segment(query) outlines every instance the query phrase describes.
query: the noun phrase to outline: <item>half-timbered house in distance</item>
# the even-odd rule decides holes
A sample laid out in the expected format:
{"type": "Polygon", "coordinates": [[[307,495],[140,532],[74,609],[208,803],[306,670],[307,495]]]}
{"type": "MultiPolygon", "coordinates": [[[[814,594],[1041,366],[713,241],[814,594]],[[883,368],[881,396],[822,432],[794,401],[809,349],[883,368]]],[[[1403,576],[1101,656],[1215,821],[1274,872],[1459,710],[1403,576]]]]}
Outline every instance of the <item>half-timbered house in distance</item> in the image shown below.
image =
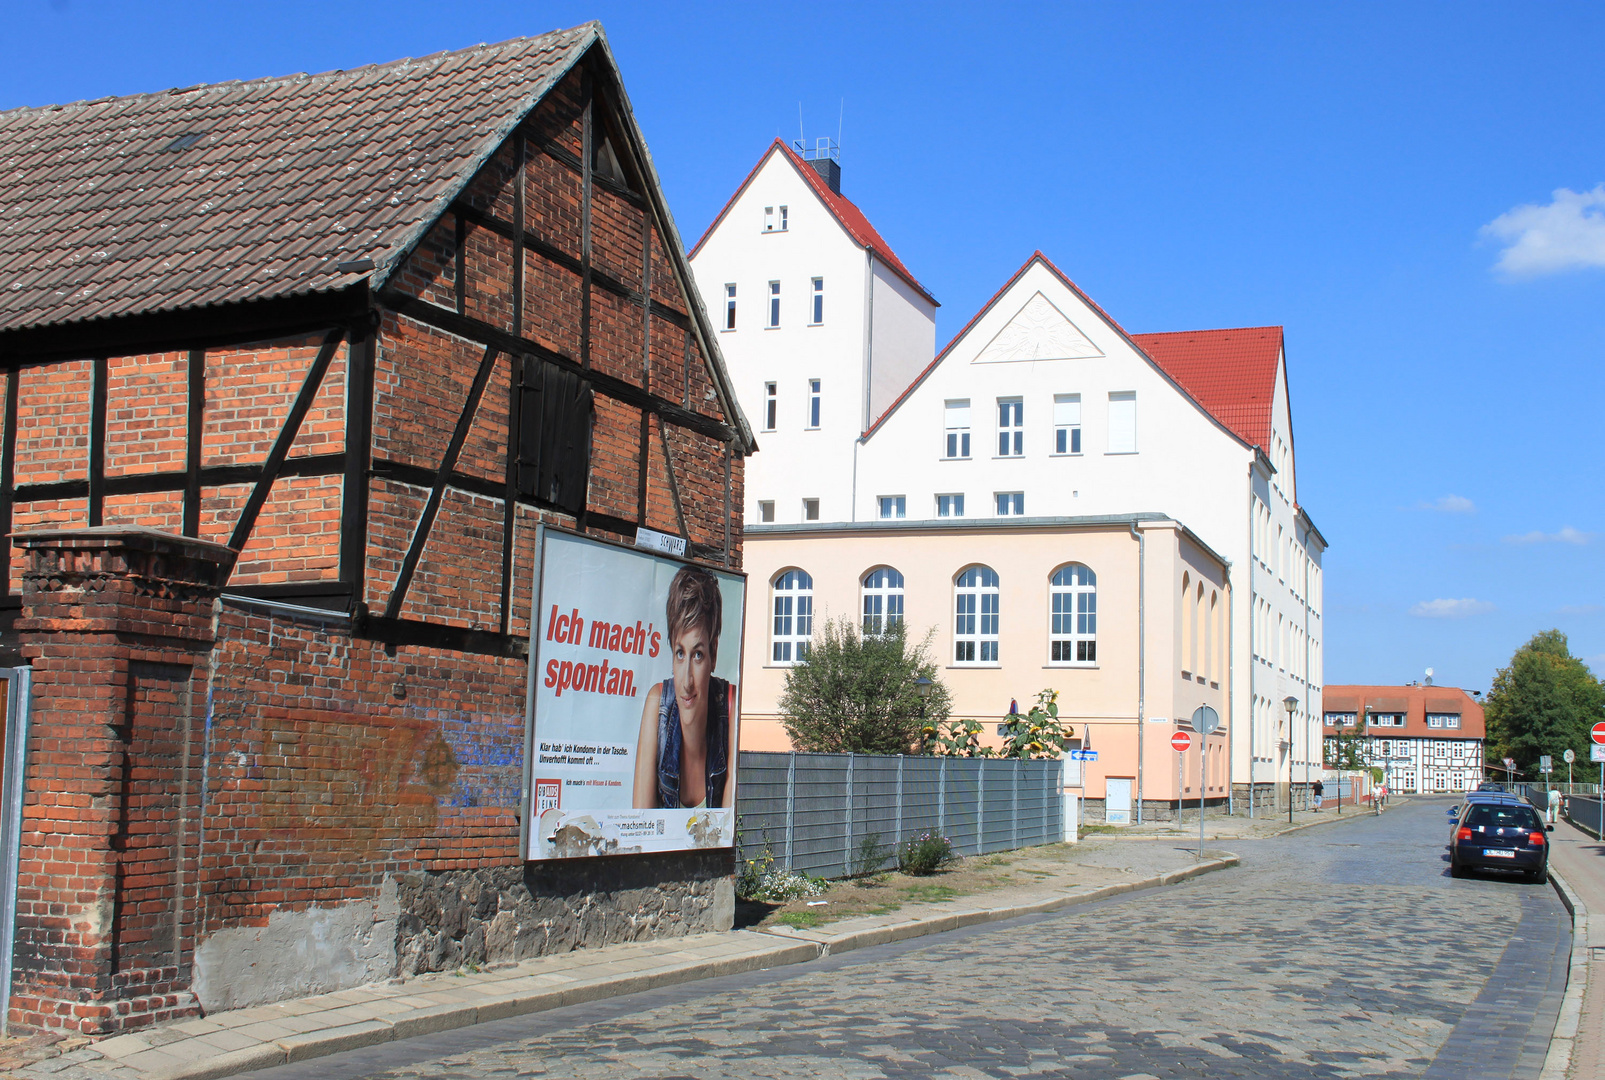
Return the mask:
{"type": "Polygon", "coordinates": [[[600,26],[591,26],[359,70],[268,79],[0,113],[0,352],[5,372],[0,521],[12,544],[0,649],[32,673],[25,770],[0,797],[18,796],[12,1026],[100,1033],[195,1011],[256,1003],[390,976],[731,924],[729,851],[526,864],[518,848],[532,550],[540,521],[630,543],[641,526],[686,538],[691,559],[740,568],[743,458],[756,448],[725,373],[646,149],[600,26]]]}

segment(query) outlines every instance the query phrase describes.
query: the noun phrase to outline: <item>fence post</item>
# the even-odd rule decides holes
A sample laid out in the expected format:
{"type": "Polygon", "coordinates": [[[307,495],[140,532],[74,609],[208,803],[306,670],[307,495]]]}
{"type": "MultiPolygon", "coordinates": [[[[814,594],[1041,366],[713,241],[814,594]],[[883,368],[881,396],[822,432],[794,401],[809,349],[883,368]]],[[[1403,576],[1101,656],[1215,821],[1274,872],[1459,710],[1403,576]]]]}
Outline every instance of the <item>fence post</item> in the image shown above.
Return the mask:
{"type": "Polygon", "coordinates": [[[896,788],[896,804],[894,834],[894,850],[900,845],[904,795],[904,755],[900,754],[897,757],[896,788]]]}
{"type": "Polygon", "coordinates": [[[1015,759],[1015,763],[1012,777],[1012,808],[1011,833],[1011,847],[1017,849],[1019,845],[1018,833],[1019,809],[1019,795],[1020,773],[1022,763],[1021,759],[1015,759]]]}
{"type": "Polygon", "coordinates": [[[844,874],[852,874],[853,812],[853,784],[854,754],[850,752],[848,756],[846,771],[846,822],[844,864],[844,874]]]}
{"type": "Polygon", "coordinates": [[[977,779],[977,807],[976,811],[977,825],[977,838],[976,855],[984,853],[985,837],[984,812],[984,780],[986,759],[978,759],[979,763],[977,779]]]}
{"type": "Polygon", "coordinates": [[[784,867],[788,870],[792,870],[794,825],[796,754],[794,750],[789,756],[786,785],[784,867]]]}
{"type": "Polygon", "coordinates": [[[937,820],[937,830],[939,835],[945,836],[945,780],[947,768],[947,757],[943,756],[940,760],[939,773],[937,820]]]}

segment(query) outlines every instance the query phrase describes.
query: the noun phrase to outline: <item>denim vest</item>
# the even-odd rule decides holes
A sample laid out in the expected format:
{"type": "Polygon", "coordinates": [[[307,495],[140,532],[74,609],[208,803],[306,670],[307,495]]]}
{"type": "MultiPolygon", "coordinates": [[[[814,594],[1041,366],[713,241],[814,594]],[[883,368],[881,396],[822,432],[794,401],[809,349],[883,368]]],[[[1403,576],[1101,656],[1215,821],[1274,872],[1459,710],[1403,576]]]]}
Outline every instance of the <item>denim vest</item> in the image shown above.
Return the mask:
{"type": "MultiPolygon", "coordinates": [[[[680,766],[683,737],[677,700],[672,677],[662,682],[658,720],[658,765],[657,770],[658,804],[659,808],[680,809],[680,766]]],[[[728,775],[730,684],[725,680],[710,676],[708,694],[706,773],[706,807],[722,806],[723,789],[728,775]]]]}

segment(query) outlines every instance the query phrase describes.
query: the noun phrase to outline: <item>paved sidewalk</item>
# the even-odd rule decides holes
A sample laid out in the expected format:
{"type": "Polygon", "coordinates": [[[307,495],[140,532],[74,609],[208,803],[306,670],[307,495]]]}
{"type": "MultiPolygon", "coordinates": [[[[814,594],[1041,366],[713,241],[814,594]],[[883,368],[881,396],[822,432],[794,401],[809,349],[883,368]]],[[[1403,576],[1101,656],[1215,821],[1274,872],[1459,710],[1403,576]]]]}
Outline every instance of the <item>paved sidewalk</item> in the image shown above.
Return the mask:
{"type": "MultiPolygon", "coordinates": [[[[1564,1008],[1556,1033],[1557,1040],[1571,1039],[1569,1068],[1563,1075],[1571,1080],[1594,1080],[1605,1075],[1605,846],[1565,820],[1557,822],[1552,834],[1551,863],[1577,904],[1576,914],[1578,925],[1577,960],[1573,968],[1573,980],[1586,983],[1582,994],[1570,1010],[1564,1008]]],[[[1561,1074],[1547,1069],[1543,1080],[1561,1080],[1561,1074]]]]}
{"type": "MultiPolygon", "coordinates": [[[[1340,815],[1334,806],[1319,812],[1294,810],[1291,823],[1286,808],[1279,812],[1261,810],[1251,819],[1243,809],[1231,815],[1212,807],[1206,807],[1204,821],[1206,842],[1236,839],[1263,839],[1308,827],[1336,823],[1374,815],[1369,805],[1357,807],[1345,804],[1340,815]]],[[[1195,845],[1199,834],[1197,806],[1184,807],[1182,821],[1179,827],[1174,821],[1152,822],[1128,826],[1102,826],[1095,823],[1083,834],[1089,838],[1118,834],[1127,838],[1162,838],[1184,843],[1190,838],[1195,845]]],[[[1409,800],[1395,795],[1383,813],[1409,800]]]]}
{"type": "Polygon", "coordinates": [[[390,1041],[697,980],[811,961],[824,956],[978,924],[1044,912],[1182,880],[1237,864],[1235,855],[1206,851],[1207,862],[1182,847],[1098,838],[1077,854],[1084,865],[1119,869],[1096,883],[1044,882],[1038,885],[1000,888],[946,902],[906,905],[895,914],[847,919],[812,930],[742,930],[580,951],[472,972],[438,973],[157,1026],[101,1040],[49,1059],[22,1065],[9,1075],[28,1080],[206,1080],[390,1041]]]}

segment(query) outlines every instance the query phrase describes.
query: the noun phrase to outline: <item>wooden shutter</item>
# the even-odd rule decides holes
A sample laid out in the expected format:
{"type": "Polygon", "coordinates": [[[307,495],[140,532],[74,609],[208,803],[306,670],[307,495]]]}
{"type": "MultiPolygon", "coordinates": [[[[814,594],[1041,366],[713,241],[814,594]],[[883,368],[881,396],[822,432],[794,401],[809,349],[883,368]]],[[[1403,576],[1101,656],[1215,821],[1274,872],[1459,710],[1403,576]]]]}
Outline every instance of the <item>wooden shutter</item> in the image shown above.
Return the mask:
{"type": "Polygon", "coordinates": [[[518,444],[518,490],[521,495],[570,513],[579,514],[586,506],[594,408],[592,388],[584,378],[531,357],[524,357],[520,381],[520,430],[518,444]]]}

